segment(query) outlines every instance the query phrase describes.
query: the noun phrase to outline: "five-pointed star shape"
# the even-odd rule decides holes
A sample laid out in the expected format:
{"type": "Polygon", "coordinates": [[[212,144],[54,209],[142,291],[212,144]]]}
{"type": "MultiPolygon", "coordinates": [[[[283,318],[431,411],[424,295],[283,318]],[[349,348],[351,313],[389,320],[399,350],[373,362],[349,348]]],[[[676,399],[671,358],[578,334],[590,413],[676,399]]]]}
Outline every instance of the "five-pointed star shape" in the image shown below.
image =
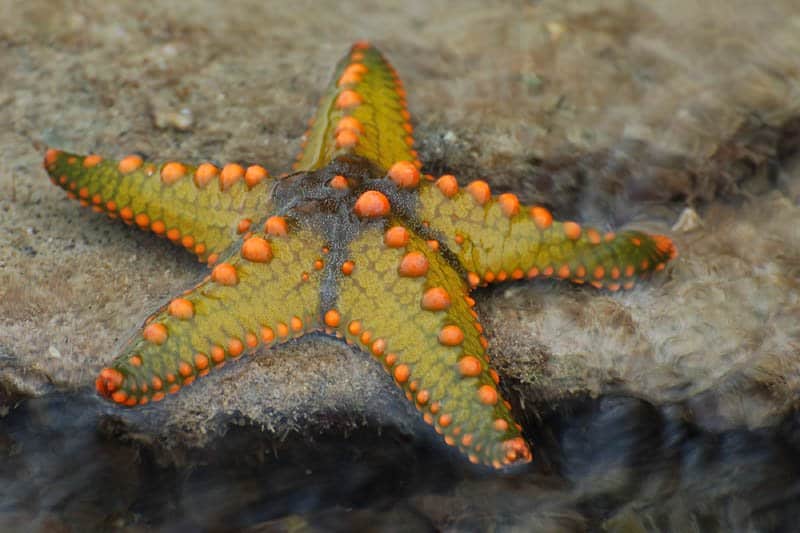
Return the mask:
{"type": "Polygon", "coordinates": [[[474,181],[462,189],[454,177],[421,175],[402,83],[389,63],[368,43],[357,43],[340,64],[312,123],[292,174],[275,179],[261,166],[166,163],[152,164],[133,154],[115,162],[96,155],[82,156],[48,149],[44,164],[52,179],[85,206],[170,239],[214,267],[208,277],[155,312],[96,381],[97,392],[121,405],[134,406],[156,401],[246,353],[321,329],[360,347],[381,364],[447,444],[458,447],[472,462],[498,467],[531,461],[531,451],[500,392],[470,290],[482,284],[547,276],[614,290],[632,287],[637,276],[662,268],[677,253],[669,238],[631,231],[605,235],[572,222],[555,222],[546,208],[522,206],[513,193],[493,197],[486,182],[474,181]]]}

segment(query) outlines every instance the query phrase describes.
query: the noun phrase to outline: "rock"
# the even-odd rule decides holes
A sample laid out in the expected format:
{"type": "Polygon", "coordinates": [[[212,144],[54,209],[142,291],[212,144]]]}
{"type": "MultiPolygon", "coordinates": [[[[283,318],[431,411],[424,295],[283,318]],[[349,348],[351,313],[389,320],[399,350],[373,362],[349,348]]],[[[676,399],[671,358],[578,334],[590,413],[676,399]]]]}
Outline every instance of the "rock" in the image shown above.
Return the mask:
{"type": "MultiPolygon", "coordinates": [[[[479,309],[491,338],[493,357],[515,406],[531,421],[539,408],[580,395],[601,395],[621,390],[654,403],[686,402],[696,410],[699,424],[710,429],[769,426],[796,406],[800,383],[798,363],[800,212],[795,198],[800,171],[788,164],[798,148],[797,63],[800,51],[792,2],[708,9],[687,1],[662,6],[633,2],[489,6],[476,2],[426,17],[401,19],[367,9],[358,22],[345,18],[332,6],[298,18],[287,4],[259,14],[213,4],[197,11],[180,2],[135,9],[135,2],[83,2],[70,17],[42,0],[3,10],[6,53],[0,55],[6,95],[0,104],[8,124],[0,133],[5,158],[0,175],[0,388],[2,401],[87,388],[121,343],[151,310],[201,277],[205,270],[168,244],[80,209],[47,182],[40,162],[46,145],[116,157],[135,151],[159,159],[261,162],[275,172],[286,170],[335,62],[356,38],[372,38],[392,60],[406,83],[422,159],[432,173],[454,172],[462,181],[486,177],[497,191],[515,190],[527,201],[547,202],[557,213],[604,225],[633,225],[666,232],[687,206],[701,215],[705,226],[676,237],[681,256],[665,273],[625,294],[608,294],[550,282],[522,283],[478,291],[479,309]],[[179,95],[179,109],[195,109],[190,134],[172,119],[153,129],[150,98],[161,93],[179,95]]],[[[311,337],[242,361],[152,408],[129,411],[108,408],[135,430],[169,447],[202,447],[235,423],[252,424],[277,439],[313,426],[341,431],[367,423],[395,425],[409,432],[427,431],[381,370],[366,356],[336,342],[311,337]]]]}

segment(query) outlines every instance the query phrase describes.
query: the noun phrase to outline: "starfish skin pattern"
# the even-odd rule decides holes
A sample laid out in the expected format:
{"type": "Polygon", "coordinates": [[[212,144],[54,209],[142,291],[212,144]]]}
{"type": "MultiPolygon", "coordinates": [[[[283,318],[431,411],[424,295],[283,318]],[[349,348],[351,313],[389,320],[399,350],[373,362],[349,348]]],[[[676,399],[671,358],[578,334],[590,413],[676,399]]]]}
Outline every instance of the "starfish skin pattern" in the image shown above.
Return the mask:
{"type": "Polygon", "coordinates": [[[95,381],[98,393],[120,405],[135,406],[158,401],[241,355],[316,331],[324,331],[360,347],[378,361],[446,443],[461,450],[471,462],[498,468],[531,461],[532,453],[498,388],[499,376],[490,366],[487,343],[469,291],[489,283],[550,276],[613,290],[631,288],[639,276],[662,269],[677,251],[668,237],[632,231],[604,234],[571,221],[557,222],[546,208],[522,206],[514,194],[492,195],[486,182],[477,180],[462,188],[453,175],[421,175],[403,85],[392,66],[368,43],[358,42],[340,64],[313,120],[292,173],[275,179],[261,166],[167,163],[150,163],[133,154],[118,161],[48,149],[44,163],[53,182],[90,209],[152,232],[188,249],[213,268],[205,279],[155,312],[95,381]]]}

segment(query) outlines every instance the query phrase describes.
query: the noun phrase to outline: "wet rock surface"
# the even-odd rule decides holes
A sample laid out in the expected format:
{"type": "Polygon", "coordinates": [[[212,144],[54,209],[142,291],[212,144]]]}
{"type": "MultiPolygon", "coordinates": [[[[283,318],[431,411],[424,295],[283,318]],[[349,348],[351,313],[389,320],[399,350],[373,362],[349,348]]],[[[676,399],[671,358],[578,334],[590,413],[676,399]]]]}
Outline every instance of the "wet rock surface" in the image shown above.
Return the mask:
{"type": "MultiPolygon", "coordinates": [[[[800,17],[789,0],[761,7],[747,2],[673,2],[659,6],[644,2],[514,3],[502,7],[460,2],[438,8],[412,2],[381,10],[357,3],[272,6],[246,2],[233,7],[166,2],[145,9],[134,2],[26,2],[1,5],[0,132],[0,423],[32,424],[31,404],[54,417],[74,401],[89,413],[74,428],[95,438],[112,443],[102,465],[151,454],[121,475],[158,477],[210,463],[228,468],[219,454],[259,457],[256,446],[282,451],[245,481],[256,484],[259,472],[280,472],[291,480],[313,456],[313,470],[327,472],[319,455],[345,447],[332,461],[348,472],[347,480],[396,476],[419,491],[364,484],[388,497],[319,498],[321,504],[253,514],[244,524],[314,525],[333,519],[390,526],[394,519],[432,527],[470,528],[468,524],[525,524],[528,519],[566,531],[603,523],[613,528],[747,523],[770,525],[799,494],[785,474],[796,472],[800,367],[800,72],[800,17]],[[628,293],[612,294],[547,281],[515,283],[477,291],[476,299],[503,385],[540,459],[524,477],[485,478],[470,472],[441,445],[375,363],[340,343],[314,335],[233,364],[153,407],[122,411],[91,396],[94,377],[148,313],[204,275],[206,269],[165,242],[84,210],[49,184],[40,163],[46,145],[116,157],[135,151],[156,159],[259,162],[275,173],[288,169],[333,66],[352,42],[363,37],[374,41],[394,64],[406,84],[424,171],[488,180],[495,191],[516,191],[524,201],[546,203],[560,218],[572,218],[604,228],[631,226],[673,235],[681,255],[666,271],[628,293]],[[769,481],[784,492],[761,491],[761,500],[740,504],[769,481]],[[697,215],[693,223],[678,223],[687,208],[697,215]],[[714,478],[721,488],[707,493],[704,479],[714,478]],[[505,496],[478,501],[493,490],[505,496]],[[740,475],[749,466],[760,473],[740,475]]],[[[158,478],[128,485],[120,500],[120,524],[170,523],[149,506],[126,515],[140,492],[163,486],[158,478]]],[[[5,458],[38,432],[6,431],[5,458]]],[[[218,471],[209,467],[209,487],[225,487],[218,471]]],[[[185,505],[185,485],[177,482],[172,498],[185,505]]],[[[249,501],[254,507],[275,494],[261,490],[249,501]]],[[[199,523],[225,522],[209,511],[199,523]]]]}

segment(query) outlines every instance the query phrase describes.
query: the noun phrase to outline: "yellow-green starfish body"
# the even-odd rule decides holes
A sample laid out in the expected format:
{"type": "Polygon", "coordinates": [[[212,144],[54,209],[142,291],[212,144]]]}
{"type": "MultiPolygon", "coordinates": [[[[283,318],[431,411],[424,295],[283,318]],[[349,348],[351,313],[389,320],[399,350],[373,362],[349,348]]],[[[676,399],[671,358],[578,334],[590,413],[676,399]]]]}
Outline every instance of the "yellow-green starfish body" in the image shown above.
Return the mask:
{"type": "Polygon", "coordinates": [[[151,165],[135,154],[118,161],[48,149],[44,165],[54,181],[85,206],[163,236],[195,253],[214,268],[206,279],[153,314],[96,382],[99,393],[122,405],[135,406],[159,400],[243,354],[321,329],[361,347],[385,368],[409,399],[449,445],[458,447],[471,461],[497,467],[531,460],[531,451],[498,388],[499,378],[488,362],[487,343],[468,292],[476,286],[497,281],[550,276],[617,290],[631,287],[638,275],[662,268],[676,253],[669,238],[636,232],[603,235],[573,222],[554,222],[546,208],[522,206],[512,193],[493,197],[486,182],[476,181],[461,189],[453,176],[421,176],[402,85],[394,70],[374,47],[358,42],[341,62],[310,129],[293,174],[275,180],[260,166],[167,163],[151,165]]]}

